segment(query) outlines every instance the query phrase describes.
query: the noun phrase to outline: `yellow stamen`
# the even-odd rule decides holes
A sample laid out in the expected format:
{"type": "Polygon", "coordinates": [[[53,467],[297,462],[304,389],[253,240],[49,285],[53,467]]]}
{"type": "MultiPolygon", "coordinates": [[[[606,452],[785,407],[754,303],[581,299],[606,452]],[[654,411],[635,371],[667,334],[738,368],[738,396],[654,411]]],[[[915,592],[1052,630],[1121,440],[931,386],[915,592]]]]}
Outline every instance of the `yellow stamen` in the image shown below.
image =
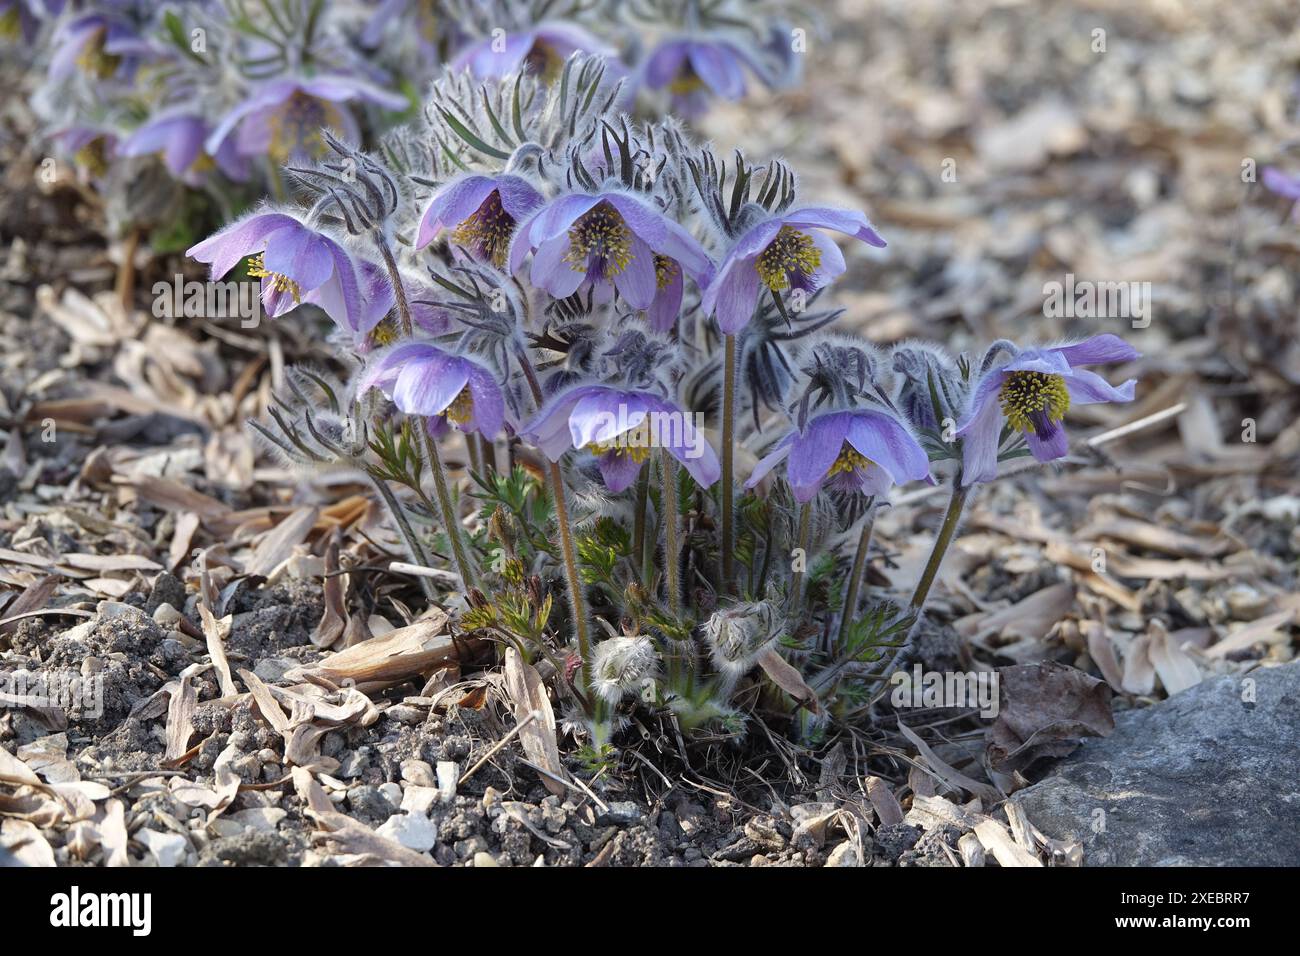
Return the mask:
{"type": "Polygon", "coordinates": [[[21,34],[21,16],[16,3],[0,15],[0,38],[9,41],[15,41],[19,39],[21,34]]]}
{"type": "Polygon", "coordinates": [[[108,79],[115,73],[121,63],[121,57],[106,52],[104,48],[108,27],[100,27],[87,40],[76,60],[77,65],[86,73],[100,79],[108,79]]]}
{"type": "Polygon", "coordinates": [[[578,219],[569,230],[570,248],[564,258],[577,271],[587,271],[590,258],[594,257],[600,261],[603,277],[609,278],[623,271],[631,261],[631,231],[615,208],[608,203],[602,202],[578,219]]]}
{"type": "Polygon", "coordinates": [[[445,417],[450,421],[458,425],[464,425],[472,419],[474,409],[472,396],[468,385],[466,385],[444,412],[445,417]]]}
{"type": "Polygon", "coordinates": [[[680,274],[680,267],[676,261],[665,256],[656,255],[655,260],[657,289],[662,290],[671,284],[680,274]]]}
{"type": "Polygon", "coordinates": [[[478,250],[497,267],[504,266],[513,232],[515,221],[503,208],[499,192],[494,189],[476,211],[460,223],[452,233],[451,241],[458,245],[478,250]]]}
{"type": "Polygon", "coordinates": [[[701,89],[705,88],[705,82],[687,65],[667,86],[668,91],[675,95],[688,95],[701,89]]]}
{"type": "Polygon", "coordinates": [[[1047,422],[1054,423],[1061,421],[1070,405],[1070,396],[1064,379],[1061,375],[1031,371],[1014,371],[1009,373],[999,392],[999,399],[1004,416],[1012,427],[1026,433],[1036,430],[1035,416],[1045,415],[1047,422]]]}
{"type": "Polygon", "coordinates": [[[874,464],[854,448],[847,440],[842,446],[839,455],[828,471],[826,476],[829,478],[841,473],[851,473],[858,469],[864,469],[874,464]]]}
{"type": "Polygon", "coordinates": [[[790,287],[792,276],[809,276],[821,265],[821,254],[811,236],[784,224],[777,235],[756,260],[755,267],[762,282],[774,293],[790,287]]]}
{"type": "Polygon", "coordinates": [[[643,421],[640,425],[617,436],[609,443],[591,443],[586,446],[594,455],[602,456],[611,453],[628,457],[639,464],[643,463],[649,459],[652,450],[648,422],[643,421]]]}
{"type": "Polygon", "coordinates": [[[247,272],[250,278],[266,278],[272,280],[273,289],[277,292],[287,292],[291,294],[295,305],[301,304],[301,289],[297,282],[282,274],[266,270],[264,263],[264,254],[260,253],[252,256],[248,260],[247,272]]]}
{"type": "Polygon", "coordinates": [[[370,341],[373,347],[384,347],[397,341],[400,337],[400,330],[396,321],[390,316],[382,320],[370,331],[370,341]]]}
{"type": "Polygon", "coordinates": [[[102,177],[107,173],[109,165],[105,137],[99,136],[89,142],[74,153],[74,162],[95,177],[102,177]]]}
{"type": "Polygon", "coordinates": [[[338,108],[329,102],[296,90],[289,98],[277,106],[269,121],[271,140],[269,151],[271,158],[282,163],[299,150],[314,156],[322,155],[326,149],[322,134],[324,128],[344,129],[346,125],[338,108]]]}

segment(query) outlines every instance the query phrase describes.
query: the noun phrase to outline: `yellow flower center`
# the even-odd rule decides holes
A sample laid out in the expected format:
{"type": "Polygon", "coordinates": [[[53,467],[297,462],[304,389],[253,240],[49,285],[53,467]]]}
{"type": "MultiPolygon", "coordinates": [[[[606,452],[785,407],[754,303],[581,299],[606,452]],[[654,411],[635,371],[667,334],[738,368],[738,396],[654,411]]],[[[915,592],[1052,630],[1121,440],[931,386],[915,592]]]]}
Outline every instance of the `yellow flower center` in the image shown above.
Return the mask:
{"type": "Polygon", "coordinates": [[[624,271],[631,261],[631,231],[615,208],[607,202],[602,202],[578,219],[569,230],[570,248],[564,258],[577,271],[588,271],[590,259],[596,259],[601,273],[606,279],[624,271]]]}
{"type": "Polygon", "coordinates": [[[109,163],[107,155],[106,140],[102,135],[92,140],[75,152],[74,157],[75,164],[87,170],[92,176],[100,177],[107,173],[109,163]]]}
{"type": "Polygon", "coordinates": [[[445,409],[444,414],[448,420],[458,425],[463,425],[469,422],[473,415],[473,397],[467,384],[460,392],[449,406],[445,409]]]}
{"type": "Polygon", "coordinates": [[[21,33],[21,16],[16,3],[0,15],[0,38],[10,41],[19,40],[21,33]]]}
{"type": "Polygon", "coordinates": [[[828,478],[843,473],[851,473],[858,469],[865,469],[874,463],[857,451],[849,442],[845,441],[836,460],[831,466],[827,473],[828,478]]]}
{"type": "Polygon", "coordinates": [[[375,347],[384,347],[397,341],[400,337],[400,330],[395,319],[390,316],[380,321],[370,332],[370,342],[375,347]]]}
{"type": "Polygon", "coordinates": [[[493,190],[476,211],[458,225],[451,235],[452,243],[474,249],[498,267],[504,266],[516,220],[504,210],[498,190],[493,190]]]}
{"type": "Polygon", "coordinates": [[[634,462],[643,463],[649,459],[652,452],[648,420],[635,427],[617,436],[609,443],[592,442],[585,447],[594,454],[600,456],[612,453],[631,458],[634,462]]]}
{"type": "Polygon", "coordinates": [[[264,264],[264,254],[260,253],[252,256],[248,260],[247,272],[250,278],[264,278],[270,280],[275,291],[282,293],[287,292],[291,294],[295,305],[301,304],[301,289],[297,282],[282,274],[268,271],[264,264]]]}
{"type": "Polygon", "coordinates": [[[667,88],[669,92],[675,95],[687,95],[706,87],[704,82],[688,64],[684,66],[675,78],[669,83],[667,88]]]}
{"type": "Polygon", "coordinates": [[[1026,433],[1036,430],[1039,425],[1061,421],[1070,405],[1069,391],[1062,375],[1031,371],[1015,371],[1009,373],[999,392],[999,399],[1004,416],[1012,427],[1026,433]]]}
{"type": "Polygon", "coordinates": [[[757,258],[755,267],[762,282],[774,293],[791,287],[792,279],[801,279],[815,272],[821,263],[821,254],[811,236],[784,224],[775,238],[757,258]]]}
{"type": "Polygon", "coordinates": [[[76,60],[77,65],[86,73],[100,79],[107,79],[115,73],[121,62],[121,57],[106,52],[104,48],[108,27],[100,27],[87,40],[76,60]]]}
{"type": "Polygon", "coordinates": [[[269,121],[271,136],[270,154],[272,159],[282,163],[290,158],[298,149],[314,156],[322,155],[326,149],[322,134],[324,128],[344,129],[345,125],[340,112],[333,104],[297,90],[287,100],[277,106],[269,121]]]}
{"type": "Polygon", "coordinates": [[[662,290],[671,284],[680,274],[680,268],[676,260],[660,255],[655,255],[656,281],[657,289],[662,290]]]}

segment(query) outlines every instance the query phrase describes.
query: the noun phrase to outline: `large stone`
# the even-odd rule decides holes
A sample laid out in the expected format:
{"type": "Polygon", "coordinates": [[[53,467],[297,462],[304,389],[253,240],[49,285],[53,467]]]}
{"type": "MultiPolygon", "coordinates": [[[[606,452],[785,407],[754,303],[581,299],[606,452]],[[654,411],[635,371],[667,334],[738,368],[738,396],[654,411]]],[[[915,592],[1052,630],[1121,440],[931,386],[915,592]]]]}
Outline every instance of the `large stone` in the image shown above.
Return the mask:
{"type": "Polygon", "coordinates": [[[1078,751],[1057,763],[1049,777],[1013,796],[1032,823],[1050,837],[1083,842],[1085,866],[1205,865],[1300,866],[1300,662],[1204,681],[1157,705],[1116,715],[1116,730],[1108,739],[1086,740],[1078,751]]]}

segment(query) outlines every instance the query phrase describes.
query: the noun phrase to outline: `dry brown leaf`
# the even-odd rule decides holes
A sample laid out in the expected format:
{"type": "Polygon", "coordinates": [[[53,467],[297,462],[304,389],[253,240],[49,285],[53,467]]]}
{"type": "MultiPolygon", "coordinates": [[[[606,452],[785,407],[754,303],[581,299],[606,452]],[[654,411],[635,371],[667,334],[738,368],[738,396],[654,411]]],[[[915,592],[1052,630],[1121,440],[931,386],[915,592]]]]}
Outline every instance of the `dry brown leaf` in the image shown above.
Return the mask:
{"type": "Polygon", "coordinates": [[[1108,736],[1115,728],[1110,706],[1111,690],[1107,684],[1074,668],[1050,661],[998,669],[1000,688],[999,712],[987,735],[990,763],[995,769],[1005,772],[1023,768],[1041,757],[1061,757],[1074,750],[1081,736],[1108,736]]]}
{"type": "Polygon", "coordinates": [[[904,814],[898,801],[884,780],[875,776],[868,776],[865,782],[868,797],[875,811],[880,825],[887,826],[903,822],[904,814]]]}
{"type": "Polygon", "coordinates": [[[261,538],[246,569],[248,574],[263,577],[270,575],[272,571],[291,556],[294,549],[306,539],[316,522],[319,512],[316,507],[305,507],[297,510],[261,538]]]}
{"type": "Polygon", "coordinates": [[[288,680],[324,679],[337,685],[346,680],[378,684],[394,683],[422,674],[457,660],[460,648],[474,649],[478,641],[465,639],[454,641],[452,635],[443,632],[449,616],[435,608],[426,616],[405,627],[330,655],[316,664],[290,670],[285,676],[288,680]]]}
{"type": "Polygon", "coordinates": [[[760,667],[775,684],[814,714],[819,714],[821,709],[816,694],[807,684],[798,670],[790,664],[774,649],[768,649],[757,659],[760,667]]]}
{"type": "MultiPolygon", "coordinates": [[[[904,725],[901,718],[898,722],[899,730],[908,741],[913,744],[933,775],[951,788],[957,790],[964,790],[978,797],[986,804],[994,804],[1000,802],[1005,796],[991,785],[977,781],[952,767],[944,761],[912,730],[904,725]]],[[[921,793],[914,787],[914,793],[921,793]]]]}
{"type": "Polygon", "coordinates": [[[202,627],[209,655],[218,673],[223,696],[231,696],[239,693],[232,677],[224,643],[231,630],[234,615],[228,615],[219,620],[215,618],[205,601],[201,601],[198,605],[202,622],[202,627]]]}
{"type": "Polygon", "coordinates": [[[1251,622],[1237,629],[1205,651],[1207,657],[1222,659],[1228,655],[1248,648],[1256,643],[1279,643],[1287,638],[1283,628],[1289,625],[1296,614],[1296,608],[1290,608],[1251,622]]]}
{"type": "Polygon", "coordinates": [[[512,702],[515,719],[521,727],[519,734],[524,751],[531,761],[559,779],[555,780],[542,774],[542,782],[550,792],[558,796],[564,796],[567,788],[560,782],[569,778],[559,755],[554,714],[546,690],[536,669],[526,663],[512,646],[506,652],[505,685],[512,702]],[[531,714],[537,715],[526,725],[522,724],[531,714]]]}
{"type": "Polygon", "coordinates": [[[1150,627],[1150,639],[1147,652],[1153,666],[1167,693],[1171,696],[1199,683],[1203,677],[1194,659],[1172,640],[1164,625],[1158,620],[1152,620],[1150,627]]]}
{"type": "Polygon", "coordinates": [[[1014,841],[1006,827],[992,818],[987,818],[976,825],[974,831],[984,848],[994,856],[1001,867],[1041,867],[1042,863],[1037,856],[1031,854],[1014,841]]]}
{"type": "Polygon", "coordinates": [[[183,674],[179,681],[169,684],[170,698],[166,728],[167,743],[163,762],[165,766],[176,766],[176,761],[188,750],[190,740],[195,731],[192,718],[197,707],[197,693],[191,682],[188,674],[183,674]]]}

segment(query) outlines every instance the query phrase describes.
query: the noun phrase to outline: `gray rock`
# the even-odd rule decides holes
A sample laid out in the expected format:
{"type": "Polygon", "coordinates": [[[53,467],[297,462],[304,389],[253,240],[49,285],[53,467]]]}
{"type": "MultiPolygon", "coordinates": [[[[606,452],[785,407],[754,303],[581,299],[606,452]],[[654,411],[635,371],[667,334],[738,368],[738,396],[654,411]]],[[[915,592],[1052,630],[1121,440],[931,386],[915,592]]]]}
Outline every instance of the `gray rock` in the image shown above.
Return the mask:
{"type": "Polygon", "coordinates": [[[1300,866],[1300,662],[1202,681],[1163,703],[1116,715],[1116,731],[1104,740],[1085,740],[1080,750],[1059,762],[1049,777],[1013,796],[1035,826],[1053,838],[1083,842],[1085,865],[1300,866]]]}

